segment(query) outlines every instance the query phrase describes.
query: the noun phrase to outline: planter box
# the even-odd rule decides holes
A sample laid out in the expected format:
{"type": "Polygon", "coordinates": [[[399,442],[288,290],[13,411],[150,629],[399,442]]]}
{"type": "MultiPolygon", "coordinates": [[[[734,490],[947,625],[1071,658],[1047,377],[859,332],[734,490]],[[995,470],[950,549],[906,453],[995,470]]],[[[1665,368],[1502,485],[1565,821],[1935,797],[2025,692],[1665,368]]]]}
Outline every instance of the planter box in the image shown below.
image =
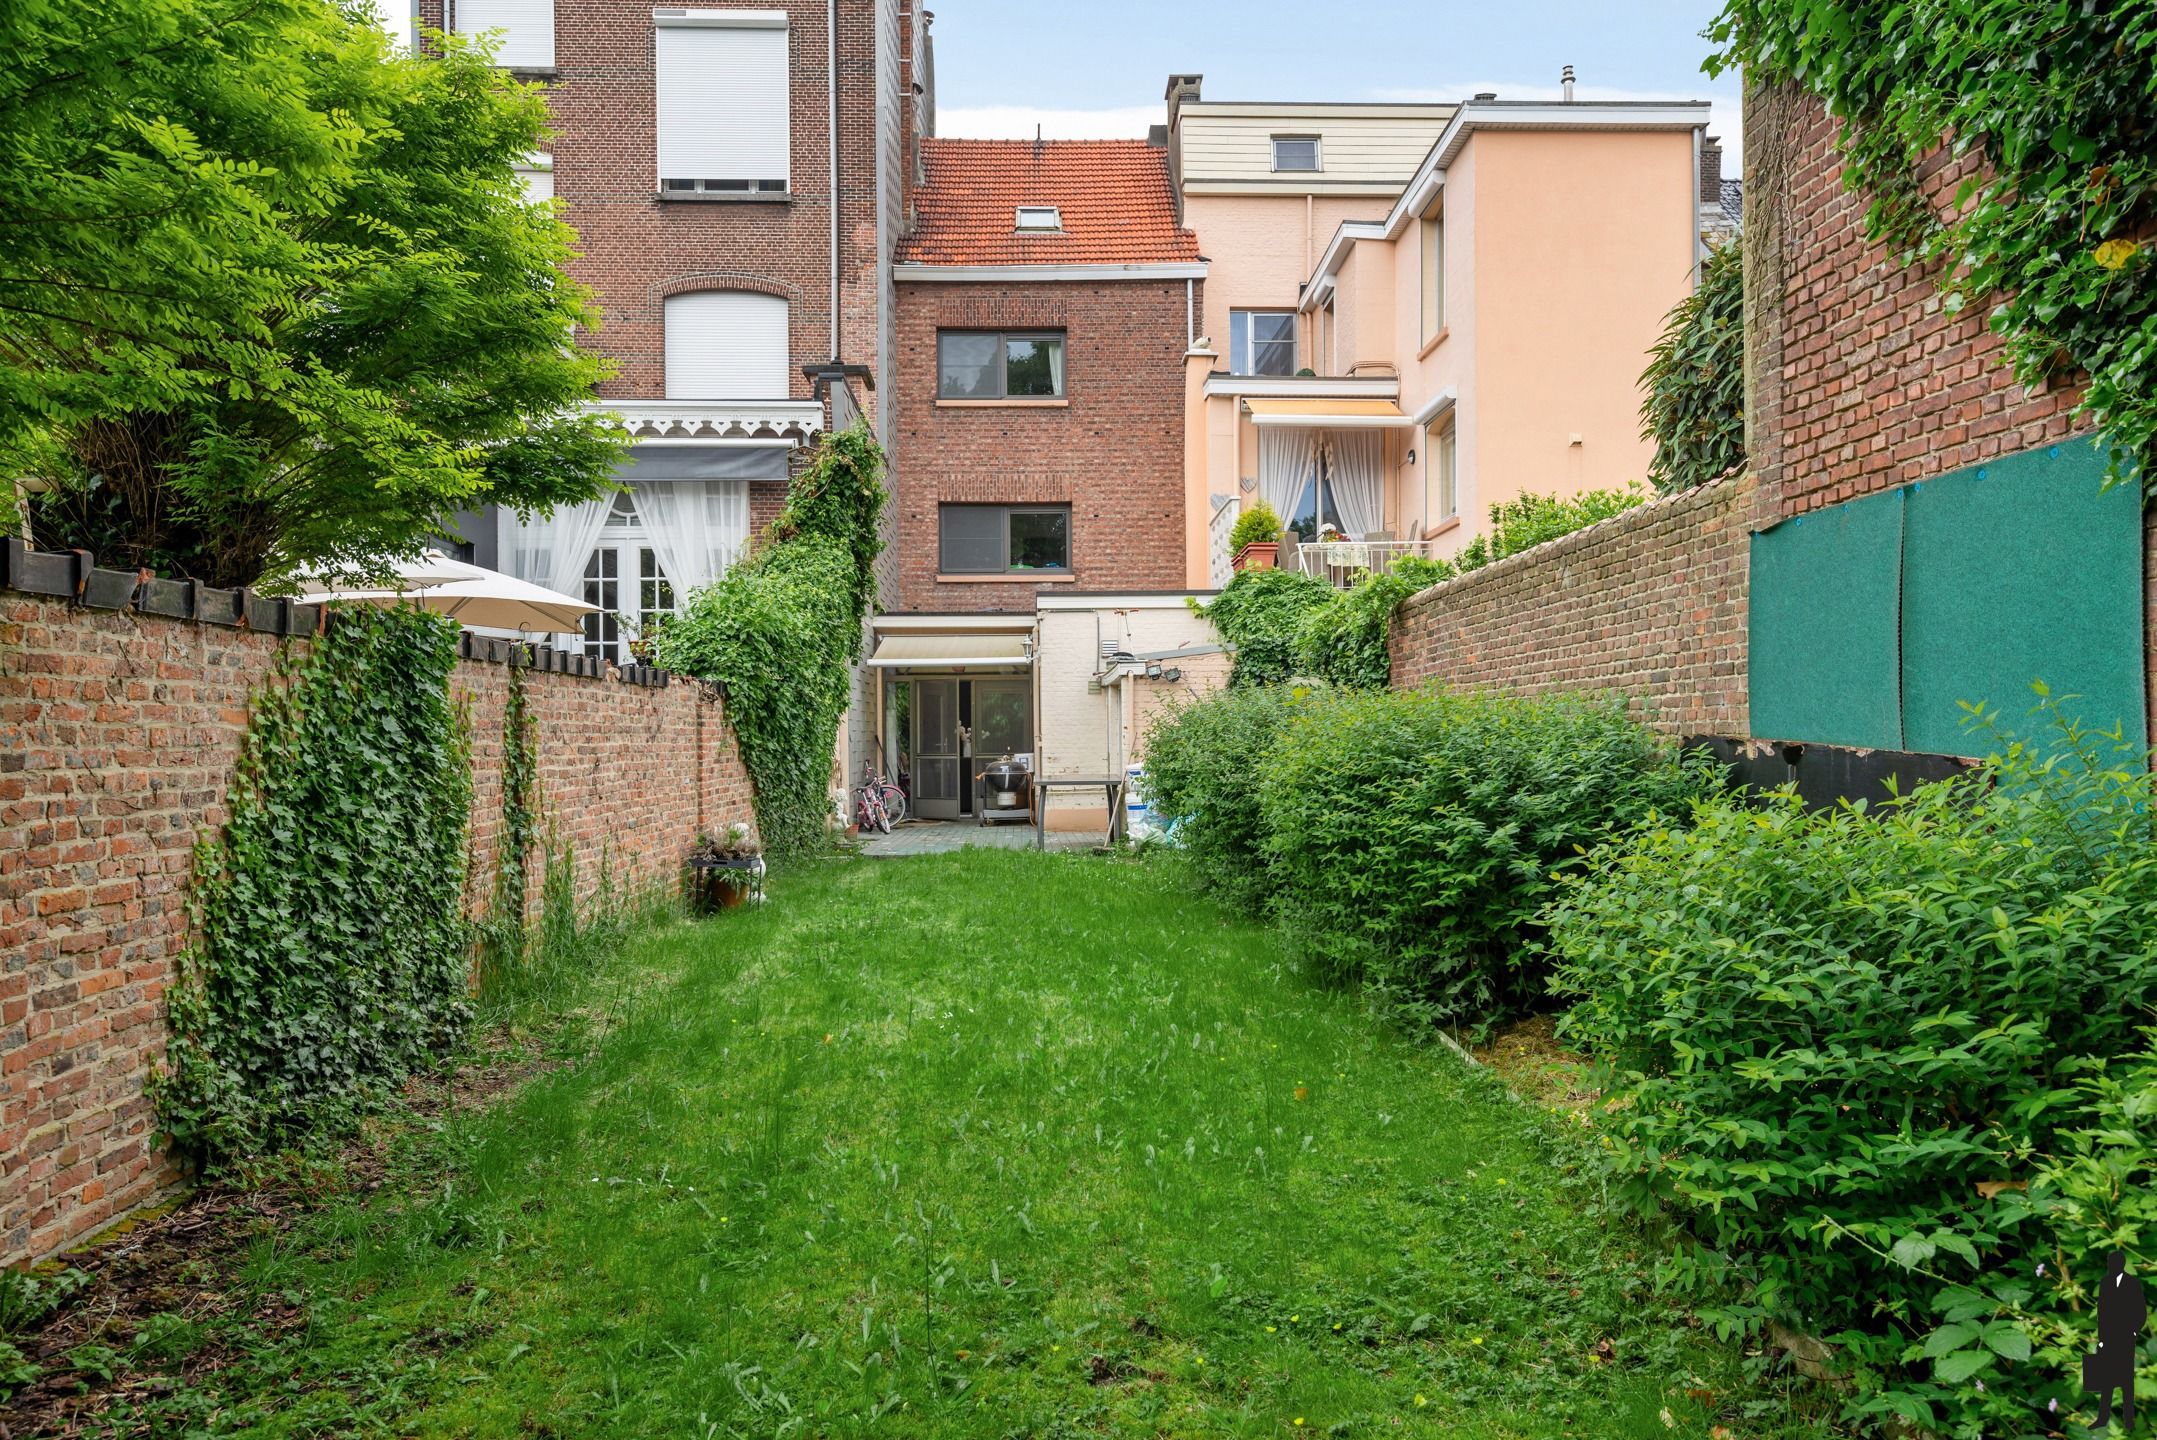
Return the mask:
{"type": "Polygon", "coordinates": [[[1249,569],[1271,569],[1276,567],[1278,551],[1278,542],[1253,542],[1242,547],[1233,558],[1233,568],[1238,571],[1249,569]]]}

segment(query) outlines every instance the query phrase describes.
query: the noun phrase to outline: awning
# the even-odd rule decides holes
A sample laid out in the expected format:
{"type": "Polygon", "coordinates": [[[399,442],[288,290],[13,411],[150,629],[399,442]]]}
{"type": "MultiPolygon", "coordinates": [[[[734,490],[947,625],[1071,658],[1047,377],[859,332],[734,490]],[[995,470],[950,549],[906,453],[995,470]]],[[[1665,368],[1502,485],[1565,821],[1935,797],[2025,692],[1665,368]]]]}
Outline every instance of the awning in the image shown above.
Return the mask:
{"type": "Polygon", "coordinates": [[[1296,399],[1250,398],[1243,402],[1256,425],[1338,429],[1409,427],[1412,423],[1395,401],[1387,399],[1296,399]]]}
{"type": "Polygon", "coordinates": [[[881,637],[869,665],[875,668],[918,668],[929,669],[1007,666],[1031,668],[1030,637],[1022,632],[981,634],[888,634],[881,637]]]}

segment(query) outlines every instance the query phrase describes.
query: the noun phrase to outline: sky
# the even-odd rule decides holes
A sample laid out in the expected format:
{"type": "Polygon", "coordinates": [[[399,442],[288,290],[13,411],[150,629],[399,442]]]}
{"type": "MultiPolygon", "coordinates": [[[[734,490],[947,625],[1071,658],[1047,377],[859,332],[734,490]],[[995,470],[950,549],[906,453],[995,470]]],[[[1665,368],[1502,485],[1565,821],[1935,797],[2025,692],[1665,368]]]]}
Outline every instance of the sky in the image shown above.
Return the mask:
{"type": "Polygon", "coordinates": [[[1318,101],[1458,100],[1484,90],[1519,99],[1556,98],[1562,66],[1575,66],[1579,99],[1707,99],[1714,103],[1710,130],[1725,143],[1725,174],[1735,173],[1741,149],[1739,83],[1735,73],[1711,80],[1700,68],[1713,47],[1699,34],[1722,8],[1719,0],[1244,0],[1071,0],[1049,5],[1011,0],[926,0],[934,17],[939,135],[1032,138],[1037,123],[1048,138],[1144,137],[1147,125],[1164,121],[1163,91],[1169,73],[1203,73],[1203,98],[1217,100],[1318,101]]]}

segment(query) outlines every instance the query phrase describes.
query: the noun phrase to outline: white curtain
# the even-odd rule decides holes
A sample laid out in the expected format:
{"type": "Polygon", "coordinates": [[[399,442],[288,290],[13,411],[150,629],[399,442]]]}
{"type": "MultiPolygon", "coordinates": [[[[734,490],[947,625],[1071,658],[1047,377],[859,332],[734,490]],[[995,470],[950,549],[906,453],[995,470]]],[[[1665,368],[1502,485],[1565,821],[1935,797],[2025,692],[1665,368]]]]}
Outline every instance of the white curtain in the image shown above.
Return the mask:
{"type": "Polygon", "coordinates": [[[1351,537],[1368,538],[1383,527],[1383,433],[1375,428],[1327,432],[1328,488],[1344,531],[1351,537]]]}
{"type": "Polygon", "coordinates": [[[1046,346],[1051,374],[1052,394],[1059,396],[1064,395],[1064,345],[1059,342],[1046,346]]]}
{"type": "Polygon", "coordinates": [[[557,506],[551,514],[522,519],[506,509],[503,558],[511,575],[573,598],[582,598],[584,567],[601,534],[614,500],[612,490],[600,498],[578,504],[557,506]]]}
{"type": "Polygon", "coordinates": [[[1258,430],[1258,494],[1276,513],[1285,525],[1295,520],[1295,506],[1310,476],[1314,458],[1315,432],[1304,427],[1260,426],[1258,430]]]}
{"type": "Polygon", "coordinates": [[[634,501],[660,565],[673,582],[678,603],[685,602],[689,594],[718,580],[738,557],[748,531],[747,483],[738,481],[659,480],[630,482],[634,501]]]}

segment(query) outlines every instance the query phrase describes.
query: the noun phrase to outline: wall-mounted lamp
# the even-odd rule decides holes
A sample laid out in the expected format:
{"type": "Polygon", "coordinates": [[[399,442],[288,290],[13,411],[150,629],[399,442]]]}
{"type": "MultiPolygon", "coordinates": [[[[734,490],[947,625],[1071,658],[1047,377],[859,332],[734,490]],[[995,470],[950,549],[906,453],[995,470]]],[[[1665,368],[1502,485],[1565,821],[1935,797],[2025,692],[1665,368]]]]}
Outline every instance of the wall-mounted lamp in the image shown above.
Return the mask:
{"type": "Polygon", "coordinates": [[[1410,448],[1406,453],[1405,464],[1411,466],[1416,463],[1417,453],[1414,448],[1410,448]]]}

